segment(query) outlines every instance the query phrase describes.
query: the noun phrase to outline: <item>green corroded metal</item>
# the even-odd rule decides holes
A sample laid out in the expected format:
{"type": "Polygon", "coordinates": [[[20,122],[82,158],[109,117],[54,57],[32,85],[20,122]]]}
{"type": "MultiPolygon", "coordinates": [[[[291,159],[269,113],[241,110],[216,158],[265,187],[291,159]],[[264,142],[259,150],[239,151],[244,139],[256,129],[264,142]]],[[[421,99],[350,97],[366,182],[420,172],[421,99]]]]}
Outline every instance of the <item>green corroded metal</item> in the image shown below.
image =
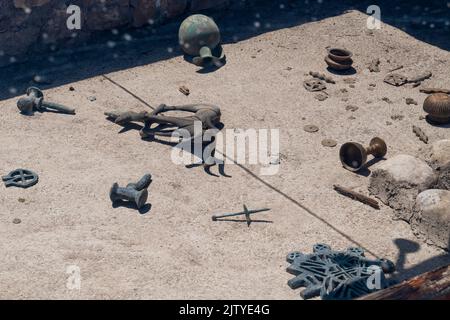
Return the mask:
{"type": "Polygon", "coordinates": [[[35,87],[29,87],[26,92],[26,96],[19,99],[17,103],[18,109],[24,114],[31,115],[35,111],[43,112],[49,109],[55,111],[68,114],[75,114],[75,110],[60,104],[46,101],[44,101],[44,97],[43,93],[39,88],[35,87]]]}
{"type": "Polygon", "coordinates": [[[188,16],[182,23],[179,30],[179,42],[183,50],[187,55],[194,56],[193,62],[197,65],[199,65],[215,61],[223,58],[223,52],[220,57],[215,57],[213,54],[215,48],[219,46],[221,39],[219,28],[212,18],[199,14],[188,16]]]}

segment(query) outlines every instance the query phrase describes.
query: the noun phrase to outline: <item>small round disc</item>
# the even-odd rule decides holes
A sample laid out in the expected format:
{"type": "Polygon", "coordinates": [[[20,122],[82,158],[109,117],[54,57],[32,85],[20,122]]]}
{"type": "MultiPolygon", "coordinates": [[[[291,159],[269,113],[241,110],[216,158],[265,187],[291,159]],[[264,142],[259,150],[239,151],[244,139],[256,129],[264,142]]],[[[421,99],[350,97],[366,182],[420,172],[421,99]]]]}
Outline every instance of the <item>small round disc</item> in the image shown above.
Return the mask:
{"type": "Polygon", "coordinates": [[[335,140],[331,139],[325,139],[323,140],[322,140],[321,144],[326,147],[334,147],[338,144],[337,143],[335,140]]]}
{"type": "Polygon", "coordinates": [[[314,133],[312,132],[316,132],[320,129],[317,126],[313,125],[306,125],[305,127],[304,125],[304,130],[307,132],[314,133]]]}

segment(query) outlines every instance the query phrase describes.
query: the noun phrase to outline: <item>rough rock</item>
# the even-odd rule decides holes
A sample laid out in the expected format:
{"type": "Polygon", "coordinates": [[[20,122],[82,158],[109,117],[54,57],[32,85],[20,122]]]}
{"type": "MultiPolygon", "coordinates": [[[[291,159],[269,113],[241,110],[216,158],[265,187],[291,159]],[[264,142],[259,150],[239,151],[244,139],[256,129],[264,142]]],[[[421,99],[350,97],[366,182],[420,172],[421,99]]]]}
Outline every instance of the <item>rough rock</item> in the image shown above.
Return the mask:
{"type": "Polygon", "coordinates": [[[414,233],[420,238],[426,241],[427,243],[432,244],[447,250],[450,250],[450,191],[446,190],[430,189],[419,194],[417,197],[414,210],[414,215],[411,221],[411,226],[414,233]]]}
{"type": "Polygon", "coordinates": [[[369,187],[369,191],[387,205],[396,210],[395,214],[395,218],[409,221],[411,217],[416,197],[420,192],[428,188],[435,183],[437,177],[434,173],[433,169],[427,165],[424,161],[409,155],[400,154],[393,157],[383,162],[374,169],[370,178],[369,187]]]}
{"type": "Polygon", "coordinates": [[[433,188],[438,189],[450,190],[450,163],[447,163],[447,164],[441,167],[437,170],[436,171],[438,175],[438,178],[435,185],[434,184],[433,188]]]}
{"type": "Polygon", "coordinates": [[[425,160],[432,168],[436,169],[444,166],[450,162],[450,139],[443,140],[439,140],[435,142],[428,147],[420,151],[423,155],[425,160]]]}

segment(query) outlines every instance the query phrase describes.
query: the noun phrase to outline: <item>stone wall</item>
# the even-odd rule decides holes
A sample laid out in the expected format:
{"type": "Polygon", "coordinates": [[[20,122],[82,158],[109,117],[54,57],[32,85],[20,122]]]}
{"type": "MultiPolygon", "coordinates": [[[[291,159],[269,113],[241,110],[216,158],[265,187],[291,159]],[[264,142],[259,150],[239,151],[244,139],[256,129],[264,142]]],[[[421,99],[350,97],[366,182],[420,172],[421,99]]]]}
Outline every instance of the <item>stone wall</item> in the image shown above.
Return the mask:
{"type": "Polygon", "coordinates": [[[139,27],[149,24],[159,23],[168,19],[190,12],[213,8],[220,8],[228,5],[230,0],[64,0],[1,0],[0,5],[0,65],[17,61],[31,53],[44,51],[54,44],[69,46],[89,38],[94,32],[121,27],[139,27]],[[81,30],[68,30],[67,25],[67,19],[71,16],[66,12],[69,5],[77,5],[81,10],[81,30]]]}

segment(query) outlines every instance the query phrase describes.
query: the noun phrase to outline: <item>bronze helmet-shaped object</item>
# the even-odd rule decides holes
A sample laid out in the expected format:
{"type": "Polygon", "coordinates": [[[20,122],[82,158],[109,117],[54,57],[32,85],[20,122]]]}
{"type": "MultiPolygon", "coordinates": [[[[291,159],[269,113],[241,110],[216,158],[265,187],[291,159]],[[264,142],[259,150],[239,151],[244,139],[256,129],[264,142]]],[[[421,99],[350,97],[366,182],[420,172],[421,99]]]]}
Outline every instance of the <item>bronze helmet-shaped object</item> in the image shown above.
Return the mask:
{"type": "Polygon", "coordinates": [[[194,56],[193,61],[195,65],[205,65],[209,63],[217,63],[225,57],[220,47],[221,36],[220,35],[220,31],[217,25],[212,18],[201,14],[196,14],[188,17],[182,23],[179,30],[179,42],[183,50],[187,55],[194,56]],[[219,54],[215,55],[216,51],[219,51],[219,54]]]}
{"type": "Polygon", "coordinates": [[[430,122],[438,124],[445,124],[450,122],[450,96],[445,93],[435,93],[428,96],[425,100],[423,104],[423,110],[428,113],[427,118],[430,122]]]}

